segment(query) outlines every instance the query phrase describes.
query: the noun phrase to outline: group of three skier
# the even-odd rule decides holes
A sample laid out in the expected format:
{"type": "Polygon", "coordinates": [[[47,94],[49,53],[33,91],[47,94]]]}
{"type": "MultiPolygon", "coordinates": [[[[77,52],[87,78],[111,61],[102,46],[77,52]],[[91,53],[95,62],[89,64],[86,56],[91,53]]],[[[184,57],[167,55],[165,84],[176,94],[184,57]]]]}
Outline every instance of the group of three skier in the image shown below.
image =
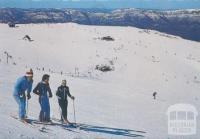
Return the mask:
{"type": "MultiPolygon", "coordinates": [[[[31,96],[30,94],[32,90],[33,78],[33,73],[32,68],[30,71],[26,72],[26,75],[19,78],[17,80],[15,84],[13,95],[19,107],[19,119],[23,122],[27,122],[26,107],[26,99],[30,100],[31,96]],[[25,93],[27,90],[27,96],[25,93]]],[[[37,94],[39,97],[39,102],[41,109],[39,116],[39,120],[42,122],[51,122],[50,115],[50,109],[49,98],[51,98],[53,96],[50,88],[49,81],[50,76],[48,74],[44,74],[42,78],[42,81],[38,83],[34,89],[33,88],[33,93],[37,94]]],[[[67,109],[68,103],[67,96],[74,100],[76,98],[69,93],[69,88],[66,84],[66,80],[62,80],[62,82],[61,86],[59,86],[56,92],[56,96],[58,97],[58,102],[61,109],[61,121],[66,124],[69,124],[69,122],[67,118],[67,109]]]]}

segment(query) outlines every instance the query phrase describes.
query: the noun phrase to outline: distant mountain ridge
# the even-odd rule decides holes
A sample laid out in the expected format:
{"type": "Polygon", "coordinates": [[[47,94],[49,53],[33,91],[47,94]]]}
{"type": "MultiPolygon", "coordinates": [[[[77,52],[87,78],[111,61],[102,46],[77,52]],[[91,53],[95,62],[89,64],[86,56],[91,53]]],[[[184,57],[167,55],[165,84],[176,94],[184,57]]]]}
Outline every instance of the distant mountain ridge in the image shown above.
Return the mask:
{"type": "Polygon", "coordinates": [[[37,23],[62,23],[71,22],[88,25],[95,25],[118,26],[132,26],[145,29],[151,29],[182,37],[189,40],[200,41],[200,9],[177,10],[169,11],[146,10],[140,9],[128,9],[106,10],[91,9],[86,10],[82,9],[28,9],[6,8],[0,8],[0,23],[4,23],[13,22],[18,24],[37,23]]]}

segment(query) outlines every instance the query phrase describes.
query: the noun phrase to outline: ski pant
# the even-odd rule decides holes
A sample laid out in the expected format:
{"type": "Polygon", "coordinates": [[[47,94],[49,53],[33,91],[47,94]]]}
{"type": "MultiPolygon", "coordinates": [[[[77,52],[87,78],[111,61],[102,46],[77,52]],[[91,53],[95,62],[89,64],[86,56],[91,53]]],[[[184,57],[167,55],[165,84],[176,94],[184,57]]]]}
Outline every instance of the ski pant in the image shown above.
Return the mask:
{"type": "Polygon", "coordinates": [[[58,100],[59,105],[61,109],[61,119],[62,121],[67,120],[67,113],[68,101],[64,100],[58,100]]]}
{"type": "Polygon", "coordinates": [[[17,103],[19,108],[18,109],[18,114],[20,119],[24,119],[26,114],[26,109],[25,111],[26,105],[26,100],[25,93],[23,97],[20,97],[20,95],[14,95],[14,98],[17,103]]]}
{"type": "Polygon", "coordinates": [[[50,107],[49,100],[48,96],[40,96],[39,99],[39,101],[41,109],[40,113],[39,118],[41,122],[49,122],[50,120],[50,107]]]}

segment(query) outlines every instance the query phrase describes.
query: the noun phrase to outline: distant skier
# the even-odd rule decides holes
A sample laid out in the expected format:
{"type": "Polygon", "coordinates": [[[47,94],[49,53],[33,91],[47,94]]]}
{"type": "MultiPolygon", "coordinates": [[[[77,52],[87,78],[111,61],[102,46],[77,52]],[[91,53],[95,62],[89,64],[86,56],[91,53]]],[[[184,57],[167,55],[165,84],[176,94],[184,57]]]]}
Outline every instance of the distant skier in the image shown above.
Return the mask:
{"type": "Polygon", "coordinates": [[[52,94],[49,84],[49,80],[50,76],[48,74],[44,74],[42,78],[42,81],[38,83],[36,87],[34,88],[33,92],[38,95],[39,95],[39,101],[41,109],[39,116],[39,120],[42,122],[51,122],[50,117],[50,109],[49,98],[53,97],[52,96],[52,94]]]}
{"type": "Polygon", "coordinates": [[[68,96],[72,99],[74,100],[76,98],[70,94],[69,87],[65,84],[67,84],[66,80],[62,80],[62,82],[61,86],[58,87],[56,94],[58,98],[58,102],[61,109],[61,121],[66,124],[70,124],[70,123],[67,118],[67,111],[68,103],[67,96],[68,96]]]}
{"type": "Polygon", "coordinates": [[[26,96],[25,91],[27,91],[27,99],[30,99],[31,97],[30,93],[31,93],[33,81],[33,72],[31,68],[30,71],[27,71],[25,76],[18,78],[15,84],[14,90],[13,93],[14,98],[19,106],[19,119],[23,122],[27,122],[26,116],[26,112],[25,107],[26,109],[26,96]]]}
{"type": "Polygon", "coordinates": [[[153,94],[153,98],[156,99],[157,93],[158,92],[154,92],[153,94]]]}
{"type": "Polygon", "coordinates": [[[23,38],[23,40],[28,40],[29,42],[33,41],[29,35],[25,35],[23,38]]]}

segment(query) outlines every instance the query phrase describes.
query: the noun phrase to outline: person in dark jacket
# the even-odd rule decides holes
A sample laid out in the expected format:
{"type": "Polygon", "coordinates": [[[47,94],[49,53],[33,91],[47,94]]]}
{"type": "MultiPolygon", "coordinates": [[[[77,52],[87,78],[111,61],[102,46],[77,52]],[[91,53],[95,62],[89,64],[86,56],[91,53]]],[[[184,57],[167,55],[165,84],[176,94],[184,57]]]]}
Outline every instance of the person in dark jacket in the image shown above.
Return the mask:
{"type": "Polygon", "coordinates": [[[50,109],[49,98],[53,97],[52,96],[52,94],[49,84],[49,77],[51,77],[47,74],[45,74],[44,76],[43,74],[42,81],[38,83],[36,87],[34,88],[33,93],[37,94],[38,96],[39,94],[39,102],[41,109],[39,116],[39,120],[42,122],[51,122],[50,117],[50,109]]]}
{"type": "Polygon", "coordinates": [[[66,124],[70,124],[70,123],[67,118],[67,113],[68,101],[67,97],[69,96],[70,98],[74,100],[76,98],[70,94],[69,87],[65,84],[67,84],[66,80],[63,80],[61,86],[58,87],[56,94],[58,98],[58,102],[61,109],[61,121],[66,124]]]}
{"type": "Polygon", "coordinates": [[[154,92],[153,94],[153,98],[156,99],[157,93],[158,92],[154,92]]]}
{"type": "Polygon", "coordinates": [[[19,107],[19,119],[23,122],[27,122],[26,117],[27,116],[26,113],[26,109],[25,111],[26,105],[26,96],[25,92],[27,91],[27,99],[30,99],[31,97],[30,93],[31,93],[33,81],[33,72],[31,68],[30,71],[27,71],[25,76],[23,76],[17,79],[17,81],[16,81],[13,93],[14,98],[17,103],[19,107]]]}

